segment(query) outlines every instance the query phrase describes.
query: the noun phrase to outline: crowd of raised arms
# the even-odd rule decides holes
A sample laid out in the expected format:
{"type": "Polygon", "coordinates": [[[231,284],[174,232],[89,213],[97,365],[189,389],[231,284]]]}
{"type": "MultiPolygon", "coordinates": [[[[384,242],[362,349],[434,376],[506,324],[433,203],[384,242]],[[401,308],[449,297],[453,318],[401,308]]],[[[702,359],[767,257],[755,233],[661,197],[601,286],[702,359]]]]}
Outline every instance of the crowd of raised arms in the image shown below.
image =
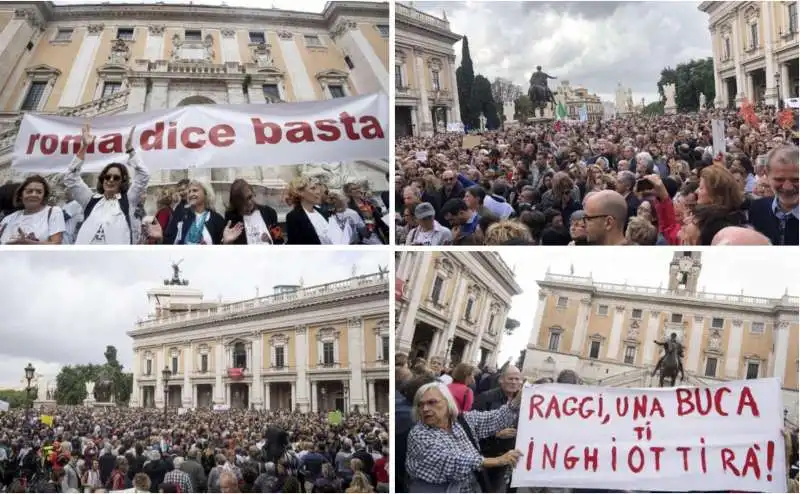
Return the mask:
{"type": "Polygon", "coordinates": [[[139,152],[135,149],[132,128],[126,145],[127,163],[109,163],[99,173],[96,184],[87,185],[81,174],[88,146],[95,140],[87,124],[82,133],[82,144],[65,173],[57,179],[66,189],[64,197],[56,197],[48,180],[41,175],[30,175],[21,183],[8,183],[0,187],[0,244],[25,245],[52,244],[103,245],[147,244],[188,245],[237,244],[294,244],[313,245],[388,244],[389,229],[383,218],[388,211],[389,193],[377,194],[370,191],[368,182],[355,180],[345,184],[341,192],[332,192],[315,177],[299,176],[292,180],[284,197],[290,210],[281,222],[275,209],[255,202],[255,188],[242,178],[231,183],[225,211],[217,211],[214,189],[208,181],[183,179],[173,187],[161,188],[153,210],[144,209],[151,175],[139,152]]]}
{"type": "Polygon", "coordinates": [[[472,134],[445,133],[427,137],[407,137],[396,140],[396,243],[410,245],[696,245],[745,244],[798,245],[798,153],[797,112],[790,123],[771,108],[755,115],[725,111],[655,116],[624,116],[596,123],[538,123],[517,128],[472,134]],[[712,133],[712,118],[725,121],[724,143],[718,140],[715,152],[712,133]]]}
{"type": "Polygon", "coordinates": [[[387,414],[363,415],[354,413],[341,418],[340,422],[332,424],[327,413],[305,413],[286,411],[262,411],[233,409],[222,411],[200,409],[187,411],[129,408],[95,408],[61,406],[46,412],[53,420],[42,421],[38,411],[21,409],[0,413],[0,492],[192,492],[389,492],[389,419],[387,414]]]}

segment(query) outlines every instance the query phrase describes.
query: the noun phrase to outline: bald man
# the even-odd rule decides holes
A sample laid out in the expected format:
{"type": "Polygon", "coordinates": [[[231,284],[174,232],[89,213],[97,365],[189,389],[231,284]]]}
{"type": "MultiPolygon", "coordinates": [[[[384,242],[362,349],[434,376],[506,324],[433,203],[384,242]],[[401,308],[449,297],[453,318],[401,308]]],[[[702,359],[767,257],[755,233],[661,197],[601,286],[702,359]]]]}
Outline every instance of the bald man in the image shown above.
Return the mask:
{"type": "Polygon", "coordinates": [[[584,206],[587,240],[590,245],[604,245],[608,246],[621,245],[632,245],[625,237],[624,229],[628,213],[628,206],[623,196],[616,191],[604,190],[592,194],[587,199],[584,206]]]}
{"type": "Polygon", "coordinates": [[[772,245],[768,237],[753,229],[742,227],[726,227],[721,230],[713,237],[711,245],[735,245],[739,246],[772,245]]]}

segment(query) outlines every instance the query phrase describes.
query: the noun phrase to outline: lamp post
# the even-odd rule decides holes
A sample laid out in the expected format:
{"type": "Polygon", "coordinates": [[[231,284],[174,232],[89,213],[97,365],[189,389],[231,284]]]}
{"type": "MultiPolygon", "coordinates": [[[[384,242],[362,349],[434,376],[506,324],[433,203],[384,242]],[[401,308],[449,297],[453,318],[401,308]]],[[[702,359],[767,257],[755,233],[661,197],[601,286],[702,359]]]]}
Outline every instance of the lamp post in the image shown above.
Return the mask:
{"type": "Polygon", "coordinates": [[[162,372],[162,377],[164,389],[164,415],[165,421],[167,420],[168,404],[169,390],[168,383],[172,373],[170,369],[166,365],[162,372]]]}
{"type": "Polygon", "coordinates": [[[778,105],[777,106],[779,110],[783,110],[783,101],[781,97],[780,77],[780,73],[776,72],[774,75],[775,82],[776,88],[778,105]]]}
{"type": "Polygon", "coordinates": [[[327,404],[327,400],[326,398],[327,390],[325,386],[326,385],[322,385],[320,392],[321,392],[321,402],[319,405],[321,405],[319,411],[322,412],[328,411],[326,410],[327,404]]]}
{"type": "Polygon", "coordinates": [[[343,385],[344,402],[345,414],[346,416],[349,415],[349,382],[344,380],[343,385]]]}
{"type": "Polygon", "coordinates": [[[31,382],[35,375],[35,369],[30,362],[24,369],[25,375],[25,379],[27,380],[26,391],[26,397],[28,402],[26,412],[26,421],[29,425],[30,421],[29,413],[32,407],[32,403],[30,395],[31,387],[31,382]]]}

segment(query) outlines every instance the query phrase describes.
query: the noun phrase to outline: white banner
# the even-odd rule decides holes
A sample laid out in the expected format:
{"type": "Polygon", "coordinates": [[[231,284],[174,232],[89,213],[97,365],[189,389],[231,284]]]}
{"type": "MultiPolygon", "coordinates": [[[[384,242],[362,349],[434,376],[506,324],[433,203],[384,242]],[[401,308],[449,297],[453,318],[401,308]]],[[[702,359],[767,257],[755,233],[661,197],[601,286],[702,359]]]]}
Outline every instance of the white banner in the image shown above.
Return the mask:
{"type": "Polygon", "coordinates": [[[2,400],[0,400],[0,412],[7,412],[9,409],[9,403],[2,400]]]}
{"type": "MultiPolygon", "coordinates": [[[[125,146],[131,127],[136,126],[133,142],[145,165],[150,170],[173,169],[247,167],[374,159],[387,159],[389,152],[388,126],[389,114],[389,99],[384,93],[311,102],[252,105],[196,105],[136,114],[123,114],[89,119],[96,140],[87,153],[83,171],[98,171],[111,162],[126,162],[125,146]]],[[[65,172],[80,143],[81,128],[88,119],[27,113],[21,123],[13,153],[12,166],[23,172],[50,173],[65,172]]]]}
{"type": "Polygon", "coordinates": [[[230,405],[216,404],[214,405],[213,406],[213,410],[216,411],[227,411],[230,409],[230,405]]]}
{"type": "Polygon", "coordinates": [[[725,153],[726,149],[725,128],[725,120],[717,119],[712,119],[711,123],[712,131],[712,140],[714,159],[721,153],[725,153]]]}
{"type": "Polygon", "coordinates": [[[735,491],[786,492],[786,474],[781,391],[778,379],[767,379],[727,382],[716,386],[700,388],[657,388],[635,389],[549,384],[526,387],[523,392],[516,447],[523,455],[514,471],[511,485],[515,487],[548,487],[650,491],[735,491]]]}

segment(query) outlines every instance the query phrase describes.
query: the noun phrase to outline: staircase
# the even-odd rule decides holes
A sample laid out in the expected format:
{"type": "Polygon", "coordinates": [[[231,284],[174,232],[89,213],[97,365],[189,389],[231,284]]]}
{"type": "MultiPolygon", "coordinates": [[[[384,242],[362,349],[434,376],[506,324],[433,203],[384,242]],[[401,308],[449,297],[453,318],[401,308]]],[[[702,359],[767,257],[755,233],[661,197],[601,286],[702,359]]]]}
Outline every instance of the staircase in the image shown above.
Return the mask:
{"type": "MultiPolygon", "coordinates": [[[[603,379],[597,381],[596,385],[610,387],[640,388],[655,387],[659,387],[659,375],[651,376],[654,366],[646,366],[648,367],[635,369],[603,379]]],[[[703,381],[695,374],[690,372],[686,372],[684,382],[676,381],[676,387],[683,387],[688,386],[695,387],[706,386],[710,384],[703,381]]]]}

